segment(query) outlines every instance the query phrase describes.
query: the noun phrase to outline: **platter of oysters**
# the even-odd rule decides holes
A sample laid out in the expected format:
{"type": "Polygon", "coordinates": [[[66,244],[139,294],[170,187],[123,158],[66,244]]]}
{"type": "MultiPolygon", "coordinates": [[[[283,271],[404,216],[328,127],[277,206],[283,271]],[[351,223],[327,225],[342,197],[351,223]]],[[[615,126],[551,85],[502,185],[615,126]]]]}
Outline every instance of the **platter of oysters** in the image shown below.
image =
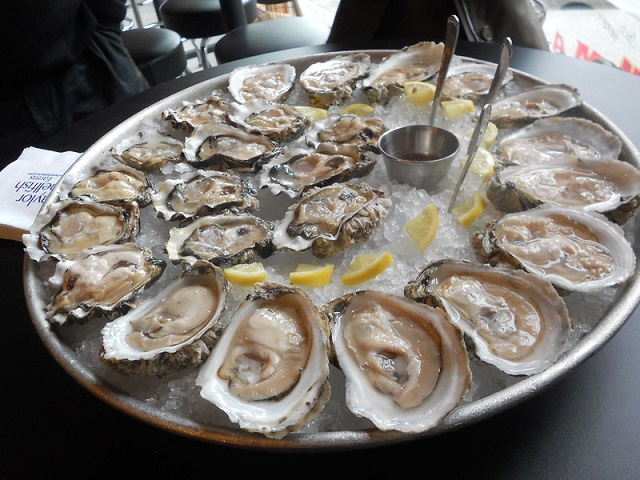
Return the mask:
{"type": "Polygon", "coordinates": [[[33,324],[51,353],[77,381],[111,405],[160,428],[213,442],[281,449],[334,448],[404,441],[460,428],[506,409],[535,394],[580,364],[617,332],[637,303],[635,212],[640,192],[640,155],[623,133],[568,85],[552,84],[510,68],[491,107],[492,138],[482,138],[490,168],[470,168],[458,195],[459,202],[480,195],[483,207],[471,224],[464,224],[446,208],[467,159],[464,154],[497,65],[454,55],[441,100],[472,107],[454,115],[441,108],[435,124],[456,134],[462,147],[446,177],[434,192],[390,181],[376,141],[383,132],[403,125],[429,123],[432,104],[412,101],[405,85],[435,83],[443,52],[442,43],[422,42],[399,49],[312,55],[285,62],[246,66],[186,89],[139,112],[98,140],[64,175],[25,237],[25,292],[33,324]],[[386,269],[354,286],[340,279],[357,257],[388,252],[394,260],[386,269]],[[418,248],[404,226],[432,203],[438,212],[437,234],[425,249],[418,248]],[[323,266],[333,266],[332,280],[320,286],[293,284],[290,276],[300,265],[323,266]],[[247,287],[230,281],[225,272],[236,265],[262,264],[267,278],[247,287]],[[367,113],[353,113],[345,106],[365,104],[367,113]]]}

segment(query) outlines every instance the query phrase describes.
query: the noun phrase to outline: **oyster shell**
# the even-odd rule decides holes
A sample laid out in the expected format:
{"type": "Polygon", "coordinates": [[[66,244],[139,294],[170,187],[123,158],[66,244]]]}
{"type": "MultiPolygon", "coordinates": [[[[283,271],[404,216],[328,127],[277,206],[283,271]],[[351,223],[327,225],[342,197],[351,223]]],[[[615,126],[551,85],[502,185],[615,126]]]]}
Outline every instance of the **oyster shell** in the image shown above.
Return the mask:
{"type": "Polygon", "coordinates": [[[276,222],[273,234],[273,244],[276,249],[293,252],[301,252],[310,249],[315,257],[324,258],[341,252],[353,245],[367,240],[374,234],[389,210],[391,203],[389,199],[384,198],[384,193],[365,184],[336,183],[325,187],[315,187],[305,192],[298,201],[289,207],[283,219],[276,222]]]}
{"type": "Polygon", "coordinates": [[[434,262],[423,267],[417,277],[406,285],[404,290],[405,296],[419,302],[444,308],[453,322],[462,329],[471,342],[471,347],[480,359],[495,366],[509,375],[532,375],[542,372],[555,362],[564,351],[573,327],[565,303],[551,283],[541,277],[519,270],[500,268],[475,263],[447,259],[434,262]]]}
{"type": "Polygon", "coordinates": [[[73,260],[65,260],[58,262],[54,273],[48,282],[55,293],[46,308],[47,319],[53,323],[63,324],[70,320],[85,322],[91,317],[102,314],[111,317],[119,315],[127,311],[132,307],[132,303],[143,290],[159,277],[165,266],[165,262],[152,254],[150,250],[130,243],[120,245],[98,246],[86,249],[73,260]]]}
{"type": "Polygon", "coordinates": [[[268,63],[270,64],[254,65],[239,67],[232,71],[229,77],[228,89],[235,101],[239,103],[244,103],[253,100],[258,99],[274,103],[280,103],[287,99],[295,85],[296,73],[295,67],[285,63],[268,63]]]}
{"type": "Polygon", "coordinates": [[[338,298],[324,307],[330,321],[331,338],[336,360],[345,377],[347,406],[355,415],[370,419],[380,430],[395,430],[405,432],[424,432],[438,425],[462,400],[471,385],[471,373],[467,352],[461,331],[449,321],[444,310],[421,304],[401,296],[372,290],[363,290],[338,298]]]}
{"type": "Polygon", "coordinates": [[[250,133],[230,125],[212,122],[198,126],[191,135],[185,141],[184,154],[187,162],[197,167],[207,167],[219,170],[232,170],[240,172],[256,172],[264,164],[281,151],[274,142],[262,135],[250,133]]]}
{"type": "Polygon", "coordinates": [[[183,226],[171,228],[166,248],[170,260],[175,263],[185,260],[193,261],[197,259],[206,260],[223,267],[250,262],[258,256],[267,257],[272,253],[272,223],[248,213],[228,211],[222,214],[201,217],[183,226]]]}
{"type": "Polygon", "coordinates": [[[152,197],[153,204],[158,216],[167,220],[182,220],[194,217],[221,213],[225,210],[233,208],[239,211],[254,210],[258,208],[259,204],[257,193],[249,180],[242,178],[231,172],[209,171],[198,170],[182,177],[164,180],[152,197]]]}
{"type": "Polygon", "coordinates": [[[544,84],[534,86],[496,101],[492,105],[490,120],[500,128],[512,126],[539,119],[561,114],[581,105],[582,100],[578,90],[571,86],[564,84],[544,84]]]}
{"type": "Polygon", "coordinates": [[[261,283],[238,307],[209,358],[200,370],[196,382],[201,388],[201,396],[227,413],[231,421],[238,423],[242,429],[274,438],[282,438],[290,432],[301,429],[321,412],[330,395],[327,321],[323,313],[301,289],[270,283],[261,283]]]}
{"type": "Polygon", "coordinates": [[[184,272],[177,276],[155,295],[145,299],[136,308],[108,323],[101,330],[103,345],[99,359],[121,373],[159,376],[190,367],[197,367],[207,359],[223,328],[221,318],[226,306],[227,282],[221,269],[207,262],[199,261],[185,267],[184,272]]]}
{"type": "Polygon", "coordinates": [[[151,184],[143,172],[125,165],[110,168],[106,166],[97,169],[88,176],[74,183],[68,192],[66,197],[61,197],[95,202],[118,203],[126,203],[134,201],[140,206],[146,206],[151,200],[151,184]]]}
{"type": "Polygon", "coordinates": [[[371,60],[368,54],[362,53],[356,53],[345,55],[339,55],[328,60],[311,64],[300,74],[299,82],[302,88],[308,93],[312,107],[326,108],[332,105],[338,105],[351,97],[357,81],[365,77],[371,67],[371,60]]]}
{"type": "MultiPolygon", "coordinates": [[[[453,66],[448,70],[446,79],[443,86],[442,95],[449,98],[467,98],[475,101],[480,99],[489,92],[492,83],[495,76],[496,66],[483,63],[477,63],[466,62],[453,66]]],[[[513,79],[513,74],[508,69],[502,81],[502,87],[513,79]]]]}
{"type": "MultiPolygon", "coordinates": [[[[561,157],[536,165],[517,165],[501,169],[495,172],[486,184],[486,196],[497,210],[509,213],[528,209],[544,204],[579,208],[600,213],[611,212],[635,199],[634,208],[637,204],[637,197],[640,193],[640,170],[626,162],[611,158],[580,158],[575,156],[561,157]]],[[[619,214],[614,217],[619,219],[625,218],[630,210],[625,208],[625,215],[619,214]]]]}
{"type": "Polygon", "coordinates": [[[211,122],[225,122],[228,108],[228,102],[218,92],[214,92],[204,99],[191,102],[183,101],[181,105],[175,109],[167,109],[162,112],[162,121],[170,125],[171,128],[187,136],[191,134],[196,127],[203,124],[211,122]]]}
{"type": "Polygon", "coordinates": [[[291,141],[298,137],[311,125],[312,121],[291,105],[269,103],[262,100],[254,100],[240,104],[234,102],[230,104],[228,112],[228,122],[251,133],[261,134],[276,142],[291,141]]]}
{"type": "Polygon", "coordinates": [[[497,154],[503,164],[537,164],[541,162],[546,162],[558,156],[575,155],[580,157],[613,158],[618,158],[621,151],[622,143],[619,137],[593,121],[578,117],[549,117],[538,120],[503,137],[498,143],[497,154]]]}
{"type": "Polygon", "coordinates": [[[489,222],[485,229],[474,232],[472,242],[479,259],[492,265],[517,267],[547,279],[555,286],[563,291],[593,292],[620,285],[632,275],[635,269],[636,259],[632,247],[619,226],[609,221],[602,215],[573,208],[540,206],[523,212],[507,214],[496,220],[489,222]]]}
{"type": "Polygon", "coordinates": [[[352,144],[339,145],[332,143],[320,143],[316,149],[312,151],[302,148],[296,148],[286,149],[282,155],[276,157],[261,170],[260,183],[262,187],[268,187],[275,196],[282,192],[292,198],[297,198],[305,191],[313,187],[325,186],[333,183],[346,181],[353,178],[366,176],[372,171],[376,163],[375,159],[360,151],[356,145],[352,144]]]}
{"type": "Polygon", "coordinates": [[[59,259],[66,258],[73,258],[85,249],[94,246],[128,242],[135,238],[139,230],[140,209],[136,201],[120,205],[71,199],[66,199],[49,205],[44,213],[39,214],[31,228],[30,234],[23,237],[27,252],[32,259],[38,261],[54,257],[59,259]]]}
{"type": "Polygon", "coordinates": [[[424,42],[407,46],[389,55],[376,65],[372,66],[369,75],[362,81],[362,87],[371,102],[387,103],[392,96],[403,93],[404,85],[407,81],[424,81],[435,75],[439,70],[444,48],[444,43],[424,42]]]}
{"type": "Polygon", "coordinates": [[[182,160],[183,143],[179,140],[153,129],[149,130],[142,130],[133,138],[126,140],[120,145],[113,149],[112,154],[114,158],[131,167],[146,172],[159,170],[163,166],[169,162],[178,162],[182,160]]]}
{"type": "Polygon", "coordinates": [[[339,115],[332,115],[325,120],[315,121],[307,138],[307,143],[313,146],[326,142],[341,144],[353,144],[376,153],[380,153],[377,143],[380,136],[386,129],[382,120],[378,117],[372,116],[366,117],[350,114],[343,114],[339,115]]]}

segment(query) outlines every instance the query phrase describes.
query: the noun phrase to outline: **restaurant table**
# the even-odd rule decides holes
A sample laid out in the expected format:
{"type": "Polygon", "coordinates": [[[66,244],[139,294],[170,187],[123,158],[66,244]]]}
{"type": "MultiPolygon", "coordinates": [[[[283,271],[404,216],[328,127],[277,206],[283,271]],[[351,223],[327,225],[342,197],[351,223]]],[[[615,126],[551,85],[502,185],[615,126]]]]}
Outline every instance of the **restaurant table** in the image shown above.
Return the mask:
{"type": "MultiPolygon", "coordinates": [[[[2,295],[2,333],[0,337],[0,478],[38,478],[68,475],[79,477],[99,473],[104,477],[125,475],[128,470],[147,477],[180,478],[199,474],[200,478],[234,478],[238,475],[268,473],[303,477],[311,471],[327,476],[344,469],[399,479],[416,470],[427,478],[434,472],[446,478],[503,479],[639,479],[640,471],[640,310],[636,309],[615,336],[589,358],[555,382],[520,403],[484,419],[447,433],[388,444],[331,450],[262,450],[202,441],[159,428],[127,415],[81,386],[53,358],[34,329],[26,305],[23,289],[23,252],[21,243],[2,240],[0,244],[2,295]]],[[[579,89],[583,99],[615,123],[635,145],[640,145],[640,78],[610,67],[540,51],[515,47],[510,66],[549,82],[567,83],[579,89]]],[[[330,51],[358,49],[397,48],[409,43],[400,41],[359,45],[324,45],[273,53],[218,66],[160,85],[90,117],[39,146],[47,149],[83,151],[101,136],[140,109],[184,88],[227,72],[242,64],[281,60],[330,51]]],[[[498,62],[500,45],[459,42],[456,54],[498,62]]]]}

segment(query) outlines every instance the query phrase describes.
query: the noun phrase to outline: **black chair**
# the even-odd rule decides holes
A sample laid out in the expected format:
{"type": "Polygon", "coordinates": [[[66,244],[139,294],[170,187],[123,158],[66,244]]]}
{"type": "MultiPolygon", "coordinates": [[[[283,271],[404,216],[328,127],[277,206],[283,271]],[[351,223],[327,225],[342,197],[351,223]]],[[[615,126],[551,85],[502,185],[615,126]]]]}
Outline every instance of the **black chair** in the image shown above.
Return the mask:
{"type": "MultiPolygon", "coordinates": [[[[208,43],[210,39],[230,31],[237,24],[230,23],[220,4],[220,0],[167,0],[161,3],[159,8],[161,20],[166,28],[176,31],[182,37],[192,41],[195,45],[201,67],[206,69],[209,65],[207,58],[208,43]],[[201,40],[198,47],[196,40],[201,40]]],[[[237,0],[243,4],[241,9],[248,22],[257,19],[259,14],[256,0],[237,0]]]]}
{"type": "MultiPolygon", "coordinates": [[[[219,64],[256,55],[298,47],[325,44],[329,35],[330,28],[302,15],[295,1],[294,6],[297,15],[285,17],[266,19],[262,21],[251,23],[248,19],[236,18],[234,22],[241,25],[224,35],[215,43],[214,52],[216,59],[219,64]]],[[[281,0],[258,0],[258,3],[266,4],[287,3],[281,0]]],[[[236,0],[226,0],[227,2],[236,0]]]]}

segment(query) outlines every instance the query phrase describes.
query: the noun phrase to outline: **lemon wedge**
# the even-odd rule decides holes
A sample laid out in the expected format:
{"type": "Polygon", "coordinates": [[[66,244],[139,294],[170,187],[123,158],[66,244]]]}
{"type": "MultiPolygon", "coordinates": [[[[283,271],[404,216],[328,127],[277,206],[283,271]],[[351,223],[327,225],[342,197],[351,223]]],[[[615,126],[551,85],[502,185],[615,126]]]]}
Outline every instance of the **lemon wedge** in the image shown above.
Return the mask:
{"type": "Polygon", "coordinates": [[[480,193],[476,191],[470,198],[458,206],[452,209],[452,213],[462,227],[467,228],[472,224],[484,213],[486,206],[484,199],[480,193]]]}
{"type": "Polygon", "coordinates": [[[404,83],[403,87],[404,89],[404,94],[411,103],[416,106],[423,106],[432,101],[435,95],[436,86],[432,83],[417,81],[409,81],[404,83]]]}
{"type": "Polygon", "coordinates": [[[315,107],[307,106],[295,106],[294,108],[301,114],[308,118],[309,118],[313,121],[324,119],[328,117],[328,111],[325,109],[315,107]]]}
{"type": "Polygon", "coordinates": [[[421,211],[418,215],[409,220],[405,225],[405,230],[412,240],[421,251],[424,251],[427,247],[434,239],[439,226],[439,215],[436,207],[434,203],[429,203],[425,209],[421,211]]]}
{"type": "Polygon", "coordinates": [[[445,100],[440,102],[441,107],[444,115],[447,119],[452,120],[456,120],[461,118],[466,114],[475,112],[475,106],[472,100],[468,99],[455,99],[451,100],[445,100]]]}
{"type": "Polygon", "coordinates": [[[230,283],[243,286],[251,286],[258,282],[266,281],[268,276],[263,264],[258,262],[247,264],[239,264],[223,269],[224,275],[230,283]]]}
{"type": "Polygon", "coordinates": [[[370,105],[362,103],[354,103],[343,107],[340,111],[341,114],[351,114],[363,117],[373,114],[374,110],[374,107],[370,105]]]}
{"type": "Polygon", "coordinates": [[[289,274],[289,279],[291,283],[306,286],[312,286],[314,287],[330,284],[334,268],[333,264],[318,265],[306,264],[299,264],[295,270],[289,274]]]}
{"type": "Polygon", "coordinates": [[[383,272],[387,267],[393,263],[393,257],[391,253],[387,251],[382,253],[369,253],[358,255],[353,261],[344,274],[341,279],[344,285],[355,285],[374,278],[383,272]]]}
{"type": "MultiPolygon", "coordinates": [[[[473,172],[478,175],[484,180],[485,180],[494,173],[495,167],[495,158],[488,150],[482,147],[478,147],[476,151],[469,169],[470,172],[473,172]]],[[[461,166],[464,166],[467,160],[466,156],[463,162],[461,162],[461,166]]]]}

